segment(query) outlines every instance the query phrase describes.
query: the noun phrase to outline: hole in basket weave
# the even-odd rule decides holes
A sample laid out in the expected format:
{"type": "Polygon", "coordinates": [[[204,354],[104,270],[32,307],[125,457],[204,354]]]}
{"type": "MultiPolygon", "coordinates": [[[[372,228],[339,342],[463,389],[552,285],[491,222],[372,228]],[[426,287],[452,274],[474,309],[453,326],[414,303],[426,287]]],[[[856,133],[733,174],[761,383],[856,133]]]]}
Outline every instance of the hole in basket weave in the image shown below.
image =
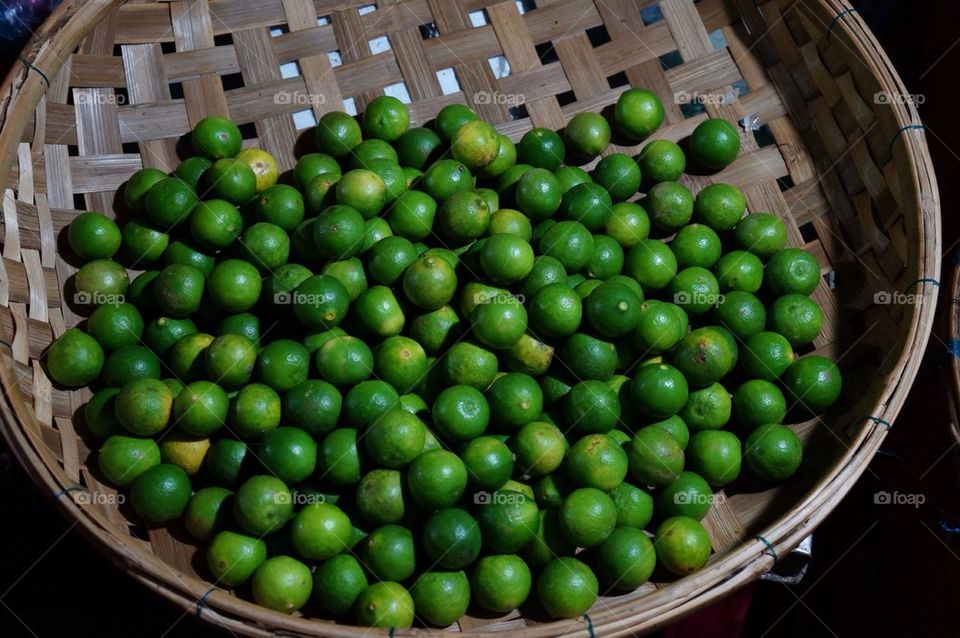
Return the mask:
{"type": "Polygon", "coordinates": [[[340,50],[335,50],[328,52],[328,57],[332,67],[336,67],[342,65],[342,58],[340,50]]]}
{"type": "Polygon", "coordinates": [[[595,48],[612,40],[607,30],[603,24],[587,29],[586,33],[591,44],[595,48]]]}
{"type": "Polygon", "coordinates": [[[607,80],[608,84],[611,89],[615,89],[629,84],[629,81],[624,71],[615,74],[608,77],[607,80]]]}
{"type": "Polygon", "coordinates": [[[659,4],[642,8],[640,11],[640,17],[644,24],[648,26],[664,19],[659,4]]]}
{"type": "Polygon", "coordinates": [[[805,243],[806,242],[810,242],[815,240],[818,236],[815,228],[812,222],[808,222],[799,228],[800,233],[805,243]]]}
{"type": "Polygon", "coordinates": [[[548,64],[559,60],[558,56],[553,46],[552,42],[548,41],[535,46],[535,49],[540,60],[541,64],[548,64]]]}
{"type": "Polygon", "coordinates": [[[576,97],[575,93],[571,90],[557,95],[556,98],[558,103],[560,107],[576,102],[576,97]]]}
{"type": "Polygon", "coordinates": [[[518,9],[521,14],[531,11],[535,10],[537,7],[535,0],[516,0],[516,4],[518,9]]]}
{"type": "Polygon", "coordinates": [[[179,100],[184,98],[183,86],[181,82],[175,82],[169,84],[169,88],[172,100],[179,100]]]}
{"type": "Polygon", "coordinates": [[[499,55],[488,58],[488,63],[496,79],[500,79],[509,76],[511,72],[510,66],[508,60],[502,55],[499,55]]]}
{"type": "Polygon", "coordinates": [[[659,56],[659,59],[663,70],[668,70],[683,64],[683,59],[678,49],[673,51],[659,56]]]}
{"type": "Polygon", "coordinates": [[[786,175],[777,179],[778,186],[782,193],[794,187],[795,183],[790,175],[786,175]]]}
{"type": "Polygon", "coordinates": [[[682,102],[678,105],[684,118],[689,118],[705,112],[706,108],[702,103],[695,101],[690,102],[682,102]]]}
{"type": "Polygon", "coordinates": [[[439,31],[437,26],[435,22],[431,22],[429,23],[420,25],[419,29],[421,36],[423,40],[434,38],[439,36],[439,31]]]}
{"type": "Polygon", "coordinates": [[[457,92],[461,90],[461,86],[456,75],[456,73],[453,67],[448,67],[435,72],[442,91],[443,95],[449,95],[457,92]]]}
{"type": "Polygon", "coordinates": [[[268,29],[271,37],[277,37],[284,34],[289,33],[289,28],[285,23],[280,25],[270,26],[268,29]]]}
{"type": "Polygon", "coordinates": [[[174,41],[163,41],[160,43],[161,49],[162,54],[170,54],[176,52],[176,45],[174,41]]]}
{"type": "Polygon", "coordinates": [[[753,131],[754,138],[758,146],[761,148],[772,145],[776,143],[774,136],[768,125],[764,124],[753,131]]]}
{"type": "Polygon", "coordinates": [[[242,74],[238,73],[233,73],[220,76],[222,85],[224,90],[228,91],[232,89],[243,88],[244,84],[242,74]]]}
{"type": "Polygon", "coordinates": [[[528,111],[525,105],[521,104],[522,105],[513,106],[508,108],[508,112],[514,121],[530,117],[528,111]]]}
{"type": "Polygon", "coordinates": [[[358,14],[362,16],[373,12],[377,10],[377,6],[374,4],[369,4],[358,7],[358,14]]]}
{"type": "Polygon", "coordinates": [[[411,100],[407,86],[404,82],[398,82],[384,87],[384,94],[390,96],[395,97],[403,103],[408,104],[413,100],[411,100]]]}
{"type": "Polygon", "coordinates": [[[231,33],[222,33],[214,36],[214,46],[225,46],[234,44],[233,38],[231,33]]]}
{"type": "Polygon", "coordinates": [[[121,145],[122,152],[125,154],[139,154],[139,146],[137,142],[126,142],[121,145]]]}
{"type": "Polygon", "coordinates": [[[473,27],[478,27],[483,26],[489,24],[489,18],[487,13],[485,9],[480,10],[471,12],[467,15],[473,27]]]}
{"type": "Polygon", "coordinates": [[[379,37],[369,40],[368,45],[370,52],[374,55],[382,53],[391,49],[391,46],[389,40],[386,36],[379,36],[379,37]]]}
{"type": "Polygon", "coordinates": [[[246,123],[237,125],[240,131],[242,139],[247,140],[257,139],[257,133],[255,124],[251,122],[246,123]]]}

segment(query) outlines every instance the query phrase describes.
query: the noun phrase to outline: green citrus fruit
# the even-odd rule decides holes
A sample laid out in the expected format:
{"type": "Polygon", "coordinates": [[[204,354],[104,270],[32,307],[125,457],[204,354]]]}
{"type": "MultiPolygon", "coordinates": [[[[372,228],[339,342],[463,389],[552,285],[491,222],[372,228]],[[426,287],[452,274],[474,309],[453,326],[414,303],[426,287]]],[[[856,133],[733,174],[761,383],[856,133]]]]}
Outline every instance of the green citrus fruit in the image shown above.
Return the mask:
{"type": "Polygon", "coordinates": [[[67,238],[73,252],[84,260],[109,259],[119,250],[121,242],[121,235],[120,230],[116,223],[101,213],[95,212],[83,212],[76,216],[71,222],[67,230],[67,238]]]}
{"type": "Polygon", "coordinates": [[[734,229],[734,238],[743,250],[753,253],[762,259],[768,259],[775,253],[785,247],[787,237],[785,224],[774,213],[758,212],[749,214],[739,220],[734,229]]]}
{"type": "Polygon", "coordinates": [[[733,229],[745,214],[746,210],[745,198],[740,190],[728,184],[717,183],[708,185],[697,194],[694,204],[694,220],[706,225],[719,232],[733,229]]]}
{"type": "Polygon", "coordinates": [[[238,524],[247,532],[259,538],[279,530],[286,524],[292,515],[294,506],[291,492],[281,480],[273,476],[259,475],[247,479],[237,490],[234,505],[234,515],[238,524]]]}
{"type": "Polygon", "coordinates": [[[642,485],[648,485],[654,487],[663,487],[677,478],[684,467],[685,451],[676,438],[664,429],[656,427],[649,426],[640,428],[626,447],[629,461],[630,475],[642,485]]]}
{"type": "Polygon", "coordinates": [[[192,492],[189,476],[179,466],[167,463],[161,463],[150,468],[138,475],[131,485],[130,500],[134,511],[143,519],[152,524],[165,523],[180,517],[190,500],[192,492]]]}
{"type": "Polygon", "coordinates": [[[161,456],[159,448],[153,440],[144,438],[138,438],[116,434],[111,436],[103,443],[98,456],[98,465],[103,474],[111,484],[120,487],[128,486],[138,477],[147,470],[161,463],[161,456]]]}
{"type": "Polygon", "coordinates": [[[658,139],[650,142],[645,145],[636,159],[641,171],[643,183],[651,186],[663,182],[675,182],[682,176],[686,167],[686,158],[681,148],[675,143],[668,140],[658,139]]]}
{"type": "Polygon", "coordinates": [[[616,528],[609,538],[598,548],[596,570],[602,582],[612,589],[625,590],[633,590],[649,580],[656,566],[656,553],[653,543],[643,531],[634,527],[620,527],[616,528]]]}
{"type": "Polygon", "coordinates": [[[710,538],[703,526],[696,520],[683,516],[674,516],[663,521],[657,529],[654,541],[658,562],[669,571],[679,575],[685,575],[700,569],[709,559],[711,548],[710,538]]]}
{"type": "Polygon", "coordinates": [[[450,572],[428,571],[421,575],[414,584],[411,591],[417,618],[426,623],[440,627],[445,627],[455,622],[466,613],[470,600],[470,589],[468,579],[462,571],[450,572]]]}
{"type": "Polygon", "coordinates": [[[599,154],[606,148],[610,141],[611,131],[608,123],[599,113],[583,112],[576,115],[568,122],[564,130],[567,148],[577,157],[585,159],[591,159],[599,154]]]}
{"type": "Polygon", "coordinates": [[[741,144],[739,134],[736,128],[726,120],[711,118],[700,123],[694,130],[690,137],[689,148],[692,159],[705,169],[718,170],[730,165],[738,156],[741,144]]]}
{"type": "Polygon", "coordinates": [[[590,548],[601,544],[610,536],[616,526],[617,518],[617,509],[612,499],[605,493],[595,488],[583,487],[573,491],[565,498],[560,510],[560,520],[562,529],[567,538],[578,547],[590,548]]]}
{"type": "Polygon", "coordinates": [[[671,358],[672,363],[686,378],[691,385],[700,387],[707,386],[721,379],[734,368],[738,358],[738,349],[735,339],[731,333],[724,328],[712,326],[707,326],[692,331],[683,337],[673,350],[671,358]]]}
{"type": "Polygon", "coordinates": [[[741,467],[741,446],[740,439],[733,433],[721,430],[703,430],[694,434],[691,438],[686,451],[689,469],[702,477],[712,486],[721,487],[734,481],[739,475],[741,467]]]}
{"type": "Polygon", "coordinates": [[[215,160],[222,158],[235,156],[241,149],[242,138],[239,128],[232,122],[226,118],[215,116],[208,116],[199,121],[191,133],[191,142],[194,149],[197,153],[210,159],[215,160]]]}
{"type": "Polygon", "coordinates": [[[802,462],[803,444],[794,431],[780,424],[770,423],[756,428],[746,440],[744,457],[748,468],[761,480],[775,482],[786,480],[796,472],[802,462]]]}
{"type": "Polygon", "coordinates": [[[390,581],[373,583],[362,592],[357,599],[354,607],[357,624],[362,626],[386,628],[408,628],[413,624],[415,609],[414,602],[407,590],[400,584],[390,581]]]}
{"type": "Polygon", "coordinates": [[[517,162],[555,172],[563,163],[566,151],[563,139],[553,130],[545,128],[534,128],[523,135],[517,147],[517,162]]]}
{"type": "Polygon", "coordinates": [[[318,121],[315,134],[317,146],[323,153],[327,153],[335,157],[346,157],[361,141],[361,130],[360,126],[355,118],[341,111],[331,111],[324,114],[318,121]]]}
{"type": "Polygon", "coordinates": [[[663,122],[665,115],[663,104],[655,93],[646,89],[630,88],[621,93],[617,101],[614,112],[615,121],[619,130],[630,139],[636,141],[644,139],[653,133],[663,122]]]}
{"type": "Polygon", "coordinates": [[[319,564],[314,572],[313,595],[318,604],[327,612],[337,615],[343,614],[351,609],[359,596],[368,586],[368,580],[359,561],[350,554],[339,554],[319,564]]]}
{"type": "Polygon", "coordinates": [[[778,251],[769,258],[765,271],[764,280],[769,290],[774,294],[780,296],[792,294],[803,295],[810,295],[816,288],[820,281],[820,269],[817,260],[812,254],[805,250],[797,248],[786,248],[778,251]]]}
{"type": "Polygon", "coordinates": [[[104,365],[105,357],[103,350],[95,338],[77,328],[70,328],[53,342],[46,354],[46,368],[52,379],[62,386],[77,387],[89,384],[99,376],[104,365]]]}
{"type": "Polygon", "coordinates": [[[787,393],[791,400],[814,413],[822,412],[831,406],[839,399],[842,389],[842,379],[840,371],[834,363],[825,357],[817,355],[810,355],[797,360],[790,365],[783,374],[782,381],[787,393]]]}

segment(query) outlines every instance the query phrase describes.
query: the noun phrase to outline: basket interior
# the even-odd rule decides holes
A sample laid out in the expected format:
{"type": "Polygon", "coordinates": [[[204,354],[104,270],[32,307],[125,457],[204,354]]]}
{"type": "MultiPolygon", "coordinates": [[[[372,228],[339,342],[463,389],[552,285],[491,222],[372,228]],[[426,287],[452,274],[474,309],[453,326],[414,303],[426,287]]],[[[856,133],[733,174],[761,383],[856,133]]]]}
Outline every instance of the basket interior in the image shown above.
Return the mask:
{"type": "MultiPolygon", "coordinates": [[[[787,512],[851,457],[854,442],[877,424],[863,420],[900,376],[916,305],[875,303],[876,292],[926,292],[923,285],[908,289],[923,276],[917,188],[908,156],[896,152],[899,125],[893,104],[875,99],[890,83],[837,23],[837,9],[827,2],[690,0],[463,0],[350,1],[314,0],[187,0],[124,3],[90,26],[77,48],[49,73],[49,86],[24,128],[15,162],[6,180],[0,239],[0,340],[12,347],[12,372],[24,405],[15,406],[24,435],[57,485],[110,494],[95,465],[96,442],[86,438],[77,413],[90,392],[55,389],[38,361],[53,338],[85,317],[63,292],[76,265],[64,247],[62,230],[79,210],[95,210],[124,217],[116,193],[128,176],[145,165],[171,171],[183,157],[183,136],[205,115],[222,114],[240,123],[246,146],[260,146],[278,158],[282,172],[292,168],[298,155],[312,151],[312,125],[328,109],[362,110],[371,99],[386,92],[409,102],[413,126],[426,124],[445,104],[466,103],[515,141],[534,125],[559,129],[577,112],[607,110],[627,85],[654,89],[665,104],[667,120],[655,136],[680,141],[708,116],[741,123],[743,153],[734,164],[714,176],[685,175],[682,181],[695,193],[709,183],[726,182],[744,189],[750,211],[775,211],[787,224],[790,244],[810,250],[821,262],[823,278],[814,296],[825,311],[824,330],[811,349],[837,360],[845,373],[845,400],[827,416],[793,425],[809,445],[801,476],[779,490],[741,481],[714,506],[706,521],[717,552],[738,547],[787,512]]],[[[206,579],[199,552],[178,529],[143,529],[123,508],[90,502],[81,507],[113,545],[154,555],[188,578],[206,579]]],[[[459,625],[464,631],[496,623],[515,628],[544,621],[531,609],[500,618],[467,616],[459,625]]],[[[659,572],[655,581],[633,594],[601,602],[615,609],[672,581],[659,572]]],[[[638,153],[641,148],[615,139],[608,152],[638,153]]]]}

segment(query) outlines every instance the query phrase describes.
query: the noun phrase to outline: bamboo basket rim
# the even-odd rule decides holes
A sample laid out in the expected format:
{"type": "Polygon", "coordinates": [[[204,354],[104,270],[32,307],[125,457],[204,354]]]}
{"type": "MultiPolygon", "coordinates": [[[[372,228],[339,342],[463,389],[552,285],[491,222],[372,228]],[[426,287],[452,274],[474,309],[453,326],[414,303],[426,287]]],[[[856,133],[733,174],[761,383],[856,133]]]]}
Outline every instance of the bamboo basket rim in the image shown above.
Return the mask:
{"type": "MultiPolygon", "coordinates": [[[[894,368],[901,375],[886,388],[839,460],[790,510],[768,526],[753,540],[714,555],[705,568],[636,599],[610,601],[586,617],[506,630],[513,635],[535,638],[558,635],[592,638],[596,628],[603,627],[605,636],[633,635],[635,623],[645,632],[661,627],[759,577],[776,563],[769,547],[782,555],[797,546],[832,510],[849,491],[880,446],[905,401],[933,326],[937,292],[933,286],[925,288],[922,300],[910,314],[905,344],[894,368]]],[[[10,345],[0,343],[0,380],[6,391],[0,405],[3,436],[20,463],[38,486],[45,490],[68,519],[86,535],[98,549],[141,584],[153,590],[187,613],[194,613],[226,629],[252,636],[272,636],[287,632],[293,635],[353,638],[374,633],[368,629],[283,615],[211,587],[209,582],[179,572],[150,553],[113,540],[109,522],[63,495],[75,487],[56,474],[57,460],[45,448],[41,440],[19,424],[36,418],[17,388],[17,376],[10,345]]],[[[0,175],[8,177],[28,121],[52,77],[92,25],[126,0],[64,0],[33,36],[0,88],[0,175]]],[[[921,121],[914,105],[908,102],[892,105],[900,131],[893,144],[907,154],[911,171],[909,178],[917,194],[916,211],[920,247],[918,268],[921,275],[936,278],[940,271],[939,195],[931,159],[923,133],[910,127],[921,121]]],[[[855,9],[845,0],[796,0],[820,5],[839,17],[831,26],[831,32],[843,32],[884,88],[904,94],[908,93],[889,59],[855,9]]],[[[445,630],[416,628],[389,632],[397,636],[449,635],[445,630]]],[[[951,364],[960,394],[960,364],[955,357],[951,364]]],[[[951,335],[960,319],[960,308],[950,315],[951,335]]],[[[490,628],[480,628],[464,633],[491,633],[490,628]]]]}

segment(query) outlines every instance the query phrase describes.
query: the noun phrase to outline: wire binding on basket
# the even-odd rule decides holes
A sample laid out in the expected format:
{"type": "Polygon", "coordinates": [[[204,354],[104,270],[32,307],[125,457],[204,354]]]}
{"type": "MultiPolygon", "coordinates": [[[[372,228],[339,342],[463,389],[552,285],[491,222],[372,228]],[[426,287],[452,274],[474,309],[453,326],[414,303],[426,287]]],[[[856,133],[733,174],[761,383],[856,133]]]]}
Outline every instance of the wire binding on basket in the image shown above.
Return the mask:
{"type": "Polygon", "coordinates": [[[858,11],[856,8],[851,7],[843,10],[838,13],[831,22],[827,30],[826,38],[829,40],[831,38],[833,29],[837,22],[844,17],[858,11]]]}
{"type": "MultiPolygon", "coordinates": [[[[956,358],[960,358],[960,339],[953,338],[948,341],[946,352],[956,358]]],[[[954,300],[955,302],[958,300],[954,300]]]]}
{"type": "Polygon", "coordinates": [[[915,286],[922,284],[930,284],[938,287],[941,285],[939,280],[932,278],[922,278],[912,282],[905,288],[905,292],[908,291],[915,286]]]}
{"type": "Polygon", "coordinates": [[[903,132],[910,130],[926,130],[926,126],[921,123],[912,123],[899,128],[891,141],[890,146],[891,152],[893,147],[893,146],[900,137],[903,132]]]}
{"type": "Polygon", "coordinates": [[[596,638],[595,630],[592,619],[590,618],[589,614],[584,614],[584,618],[587,624],[587,627],[589,638],[596,638]]]}
{"type": "Polygon", "coordinates": [[[871,421],[876,424],[883,425],[889,430],[892,428],[892,424],[888,421],[882,418],[874,416],[866,416],[865,419],[871,421]]]}
{"type": "Polygon", "coordinates": [[[946,534],[956,535],[960,534],[960,517],[954,515],[947,512],[941,511],[941,519],[939,522],[939,526],[946,534]],[[957,525],[953,523],[949,521],[956,521],[957,525]]]}
{"type": "Polygon", "coordinates": [[[216,588],[212,588],[207,591],[197,600],[195,612],[195,616],[201,616],[203,611],[207,606],[206,600],[210,594],[216,590],[216,588]]]}
{"type": "Polygon", "coordinates": [[[756,535],[755,539],[760,541],[765,545],[765,549],[760,553],[763,555],[767,555],[773,557],[774,563],[778,563],[778,556],[773,544],[764,537],[760,535],[756,535]]]}
{"type": "Polygon", "coordinates": [[[63,496],[68,493],[77,491],[80,492],[85,491],[80,487],[69,487],[61,490],[55,493],[54,496],[55,500],[59,500],[63,496]]]}
{"type": "Polygon", "coordinates": [[[17,59],[22,63],[30,70],[34,71],[39,74],[48,88],[50,87],[50,83],[49,79],[45,73],[41,69],[36,66],[29,60],[22,55],[18,55],[17,59]]]}

